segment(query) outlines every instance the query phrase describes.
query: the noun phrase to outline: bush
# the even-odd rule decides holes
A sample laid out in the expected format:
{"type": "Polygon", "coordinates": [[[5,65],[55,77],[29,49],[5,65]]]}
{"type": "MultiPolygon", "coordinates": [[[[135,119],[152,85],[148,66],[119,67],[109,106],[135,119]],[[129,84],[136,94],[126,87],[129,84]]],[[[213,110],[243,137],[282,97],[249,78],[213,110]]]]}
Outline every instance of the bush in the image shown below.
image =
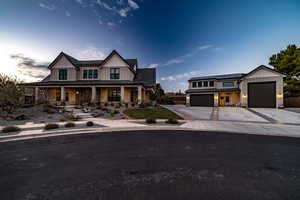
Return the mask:
{"type": "Polygon", "coordinates": [[[146,121],[146,123],[151,124],[156,123],[156,119],[154,118],[147,118],[146,121]]]}
{"type": "Polygon", "coordinates": [[[114,107],[114,103],[111,103],[111,106],[114,107]]]}
{"type": "Polygon", "coordinates": [[[125,103],[125,107],[128,108],[128,103],[125,103]]]}
{"type": "Polygon", "coordinates": [[[118,110],[112,110],[111,113],[115,114],[119,114],[121,112],[118,110]]]}
{"type": "Polygon", "coordinates": [[[146,108],[146,105],[142,103],[140,105],[139,103],[139,108],[146,108]]]}
{"type": "Polygon", "coordinates": [[[108,105],[108,103],[105,103],[104,106],[107,107],[108,105]]]}
{"type": "Polygon", "coordinates": [[[64,114],[64,118],[68,120],[76,121],[81,118],[78,118],[80,117],[73,115],[75,114],[64,114]]]}
{"type": "Polygon", "coordinates": [[[6,126],[8,127],[4,127],[2,130],[3,133],[14,132],[22,130],[18,127],[14,126],[6,126]]]}
{"type": "Polygon", "coordinates": [[[135,104],[131,104],[132,107],[135,107],[135,104]]]}
{"type": "Polygon", "coordinates": [[[178,124],[179,123],[178,120],[171,118],[169,118],[169,119],[165,121],[165,123],[172,124],[178,124]]]}
{"type": "Polygon", "coordinates": [[[63,117],[62,117],[58,120],[62,122],[66,121],[67,120],[63,117]]]}
{"type": "Polygon", "coordinates": [[[95,124],[91,121],[87,121],[89,122],[86,122],[86,126],[93,126],[95,124]]]}
{"type": "Polygon", "coordinates": [[[49,123],[51,124],[46,124],[44,128],[46,130],[56,129],[59,128],[59,125],[54,123],[49,123]]]}
{"type": "Polygon", "coordinates": [[[69,122],[64,125],[66,128],[71,127],[75,127],[76,125],[76,124],[72,122],[69,122]]]}

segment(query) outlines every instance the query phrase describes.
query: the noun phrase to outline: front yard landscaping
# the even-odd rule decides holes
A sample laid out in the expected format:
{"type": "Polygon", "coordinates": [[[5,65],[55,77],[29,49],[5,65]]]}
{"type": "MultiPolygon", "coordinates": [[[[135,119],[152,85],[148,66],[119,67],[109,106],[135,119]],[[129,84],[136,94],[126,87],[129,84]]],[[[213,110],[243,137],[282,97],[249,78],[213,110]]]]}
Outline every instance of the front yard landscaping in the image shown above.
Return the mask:
{"type": "Polygon", "coordinates": [[[147,108],[130,108],[125,110],[124,113],[124,114],[133,119],[145,119],[149,118],[156,119],[182,119],[181,117],[169,110],[161,107],[149,107],[147,108]]]}

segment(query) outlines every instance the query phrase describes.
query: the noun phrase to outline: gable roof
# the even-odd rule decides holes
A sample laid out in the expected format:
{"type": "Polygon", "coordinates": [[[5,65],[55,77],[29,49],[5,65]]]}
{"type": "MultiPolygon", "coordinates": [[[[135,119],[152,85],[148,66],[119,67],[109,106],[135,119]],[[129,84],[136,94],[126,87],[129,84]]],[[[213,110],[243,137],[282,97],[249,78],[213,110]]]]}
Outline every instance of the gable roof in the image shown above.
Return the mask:
{"type": "Polygon", "coordinates": [[[243,76],[243,78],[244,78],[250,75],[251,74],[252,74],[258,71],[263,69],[269,71],[274,72],[281,75],[285,76],[285,74],[275,69],[273,69],[264,65],[261,65],[259,66],[243,76]]]}
{"type": "Polygon", "coordinates": [[[135,73],[134,66],[136,65],[137,68],[137,59],[125,59],[115,50],[114,50],[102,61],[101,65],[104,65],[113,55],[117,55],[118,56],[128,65],[130,70],[135,73]]]}
{"type": "Polygon", "coordinates": [[[114,50],[103,60],[78,60],[75,58],[63,52],[62,52],[57,56],[53,62],[49,64],[48,68],[50,69],[64,56],[78,71],[79,67],[92,66],[100,66],[107,62],[111,56],[112,56],[115,54],[119,56],[127,65],[128,63],[129,68],[134,72],[135,66],[138,67],[137,64],[138,64],[137,59],[125,59],[115,50],[114,50]]]}
{"type": "Polygon", "coordinates": [[[205,80],[212,79],[216,80],[225,79],[239,79],[245,75],[246,74],[240,73],[236,73],[232,74],[226,74],[218,75],[206,76],[196,77],[189,79],[189,81],[198,80],[205,80]]]}

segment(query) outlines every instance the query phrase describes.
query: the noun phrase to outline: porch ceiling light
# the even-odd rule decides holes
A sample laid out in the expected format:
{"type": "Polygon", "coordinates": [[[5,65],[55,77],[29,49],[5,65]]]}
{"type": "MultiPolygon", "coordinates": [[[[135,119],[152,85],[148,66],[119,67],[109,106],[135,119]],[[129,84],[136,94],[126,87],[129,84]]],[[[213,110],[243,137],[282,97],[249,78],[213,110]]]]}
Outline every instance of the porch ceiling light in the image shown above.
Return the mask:
{"type": "Polygon", "coordinates": [[[79,93],[79,91],[76,91],[77,96],[79,93]]]}

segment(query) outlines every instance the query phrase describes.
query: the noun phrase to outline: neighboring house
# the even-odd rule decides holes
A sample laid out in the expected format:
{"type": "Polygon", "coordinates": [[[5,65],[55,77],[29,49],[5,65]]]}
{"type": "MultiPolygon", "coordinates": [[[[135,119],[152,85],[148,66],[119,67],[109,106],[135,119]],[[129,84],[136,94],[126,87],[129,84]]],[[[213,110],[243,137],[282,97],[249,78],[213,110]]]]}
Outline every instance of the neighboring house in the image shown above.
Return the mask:
{"type": "Polygon", "coordinates": [[[187,91],[186,104],[192,106],[232,106],[276,108],[283,107],[283,78],[285,75],[280,72],[262,65],[250,72],[246,74],[239,73],[237,74],[230,74],[211,76],[196,77],[189,80],[189,88],[187,91]]]}
{"type": "Polygon", "coordinates": [[[72,105],[90,103],[103,103],[112,102],[141,104],[150,102],[149,96],[153,91],[156,81],[156,73],[155,69],[145,68],[138,68],[138,64],[137,59],[124,59],[117,51],[113,50],[104,60],[78,60],[62,52],[57,57],[48,67],[51,72],[49,76],[39,82],[27,83],[25,85],[27,93],[25,98],[30,99],[30,96],[34,96],[35,102],[46,101],[50,103],[60,105],[63,101],[67,105],[72,105]],[[32,92],[30,95],[30,89],[32,92]]]}
{"type": "Polygon", "coordinates": [[[186,95],[182,93],[178,93],[168,92],[170,93],[165,93],[165,96],[168,96],[171,100],[173,104],[180,105],[185,105],[186,103],[186,95]]]}

